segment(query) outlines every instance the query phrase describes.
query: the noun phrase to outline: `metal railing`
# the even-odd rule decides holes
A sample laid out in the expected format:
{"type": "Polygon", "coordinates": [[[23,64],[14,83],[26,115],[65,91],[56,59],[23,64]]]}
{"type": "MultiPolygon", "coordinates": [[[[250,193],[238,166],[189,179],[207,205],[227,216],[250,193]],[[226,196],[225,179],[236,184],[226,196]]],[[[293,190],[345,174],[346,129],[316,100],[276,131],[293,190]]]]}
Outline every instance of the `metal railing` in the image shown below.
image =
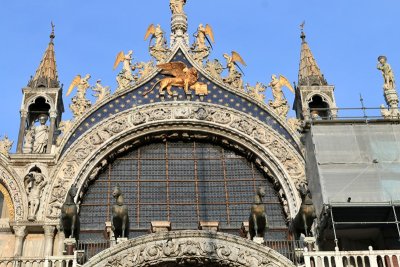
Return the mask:
{"type": "Polygon", "coordinates": [[[89,260],[91,258],[104,250],[108,249],[111,245],[111,241],[109,240],[82,240],[84,241],[79,240],[77,243],[77,249],[78,251],[82,251],[84,255],[83,261],[85,262],[89,260]]]}
{"type": "Polygon", "coordinates": [[[370,250],[362,251],[315,251],[309,252],[305,251],[303,254],[306,267],[399,267],[400,259],[400,250],[378,250],[374,251],[371,247],[370,250]]]}
{"type": "MultiPolygon", "coordinates": [[[[304,115],[306,121],[314,122],[327,121],[337,120],[362,121],[372,121],[388,119],[391,120],[400,120],[400,116],[394,116],[384,117],[381,112],[383,108],[369,107],[362,107],[354,108],[311,108],[306,111],[304,115]]],[[[384,110],[388,110],[386,107],[384,110]]]]}

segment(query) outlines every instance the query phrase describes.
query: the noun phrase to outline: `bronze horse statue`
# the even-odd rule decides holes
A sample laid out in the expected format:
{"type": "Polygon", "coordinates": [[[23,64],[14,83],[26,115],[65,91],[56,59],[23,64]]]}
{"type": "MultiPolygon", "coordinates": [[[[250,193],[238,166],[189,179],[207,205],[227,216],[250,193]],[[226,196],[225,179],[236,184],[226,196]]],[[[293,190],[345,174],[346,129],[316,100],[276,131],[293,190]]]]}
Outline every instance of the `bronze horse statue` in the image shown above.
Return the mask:
{"type": "Polygon", "coordinates": [[[297,241],[302,233],[307,237],[311,236],[311,227],[316,216],[316,212],[315,207],[313,203],[310,190],[305,186],[301,186],[299,190],[302,200],[302,202],[299,211],[295,217],[292,221],[290,227],[291,232],[295,235],[297,241]]]}
{"type": "Polygon", "coordinates": [[[128,208],[124,203],[122,193],[119,187],[117,186],[114,190],[112,194],[115,199],[116,199],[116,203],[112,208],[112,229],[116,238],[125,238],[129,237],[129,223],[128,208]]]}
{"type": "Polygon", "coordinates": [[[79,238],[79,222],[78,209],[76,204],[74,201],[75,196],[76,196],[78,191],[76,187],[74,186],[73,186],[69,189],[66,200],[62,206],[61,208],[61,212],[60,225],[61,229],[64,233],[66,238],[75,238],[77,241],[79,238]]]}
{"type": "Polygon", "coordinates": [[[259,187],[255,196],[255,199],[253,204],[251,208],[251,213],[249,219],[249,230],[251,241],[255,237],[260,237],[264,238],[266,230],[269,228],[267,218],[265,211],[265,207],[262,201],[262,198],[266,195],[265,188],[266,187],[259,187]]]}

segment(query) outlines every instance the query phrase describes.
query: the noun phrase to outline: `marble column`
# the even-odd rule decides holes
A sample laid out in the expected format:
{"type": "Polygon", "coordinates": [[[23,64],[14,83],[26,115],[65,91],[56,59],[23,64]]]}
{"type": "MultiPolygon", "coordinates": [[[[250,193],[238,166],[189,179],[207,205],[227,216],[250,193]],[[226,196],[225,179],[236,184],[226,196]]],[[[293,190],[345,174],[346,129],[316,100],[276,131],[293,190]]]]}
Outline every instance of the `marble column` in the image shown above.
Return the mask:
{"type": "Polygon", "coordinates": [[[53,252],[53,248],[55,231],[55,226],[49,225],[45,225],[44,227],[43,225],[45,240],[45,248],[44,250],[45,254],[43,255],[48,256],[52,256],[53,252]]]}
{"type": "Polygon", "coordinates": [[[60,226],[57,226],[58,238],[58,249],[60,257],[62,255],[63,255],[64,250],[65,250],[64,242],[65,238],[65,235],[63,231],[62,231],[60,226]]]}
{"type": "Polygon", "coordinates": [[[28,112],[23,110],[21,110],[20,113],[21,120],[20,121],[20,126],[18,138],[17,149],[17,153],[22,153],[24,138],[25,133],[25,129],[27,118],[28,112]]]}
{"type": "Polygon", "coordinates": [[[50,111],[50,126],[48,134],[48,142],[46,150],[46,153],[51,153],[51,150],[53,145],[54,139],[54,135],[56,123],[57,113],[56,111],[50,111]]]}
{"type": "Polygon", "coordinates": [[[15,244],[14,255],[17,256],[22,256],[23,248],[23,244],[25,236],[26,238],[27,233],[26,226],[14,226],[13,228],[15,235],[15,244]]]}

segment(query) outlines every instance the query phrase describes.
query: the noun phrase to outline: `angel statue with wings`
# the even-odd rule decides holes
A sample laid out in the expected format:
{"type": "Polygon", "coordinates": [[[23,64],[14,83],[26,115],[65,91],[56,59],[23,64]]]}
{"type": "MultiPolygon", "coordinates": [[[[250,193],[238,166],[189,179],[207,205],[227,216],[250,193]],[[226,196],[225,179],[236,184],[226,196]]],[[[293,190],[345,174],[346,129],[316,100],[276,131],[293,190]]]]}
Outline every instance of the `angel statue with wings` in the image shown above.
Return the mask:
{"type": "Polygon", "coordinates": [[[229,73],[227,77],[223,79],[224,82],[238,89],[243,89],[243,83],[242,76],[243,72],[238,63],[241,63],[243,66],[247,66],[243,59],[237,52],[233,51],[232,50],[231,55],[227,54],[223,55],[226,60],[227,63],[226,68],[227,68],[229,73]],[[238,70],[239,68],[240,72],[238,70]]]}
{"type": "Polygon", "coordinates": [[[282,87],[287,87],[292,93],[296,93],[295,92],[291,84],[287,78],[282,75],[280,75],[278,80],[277,75],[272,75],[272,79],[271,82],[266,86],[271,88],[272,90],[272,94],[274,99],[273,101],[269,100],[269,106],[274,110],[277,115],[285,119],[290,108],[288,102],[285,97],[282,90],[282,87]]]}
{"type": "Polygon", "coordinates": [[[89,79],[91,78],[90,74],[88,74],[83,78],[82,79],[81,75],[77,75],[73,80],[70,85],[68,90],[66,96],[69,96],[72,92],[75,87],[77,87],[77,91],[76,95],[72,98],[70,106],[70,108],[73,114],[74,118],[80,117],[83,113],[84,114],[87,109],[91,107],[91,102],[86,97],[86,93],[89,88],[90,88],[89,79]]]}
{"type": "Polygon", "coordinates": [[[154,26],[152,23],[148,28],[145,35],[144,40],[146,40],[151,36],[150,40],[149,49],[151,55],[159,62],[161,62],[165,60],[167,56],[169,51],[166,45],[167,44],[166,40],[164,36],[164,31],[162,30],[160,25],[154,26]],[[153,39],[155,39],[154,45],[151,45],[153,39]]]}
{"type": "Polygon", "coordinates": [[[194,43],[193,44],[191,50],[192,48],[193,55],[195,60],[200,62],[209,55],[210,51],[210,47],[212,50],[212,43],[214,43],[214,36],[213,31],[210,25],[207,24],[204,28],[203,24],[200,24],[194,36],[196,38],[194,43]],[[206,43],[206,40],[209,45],[209,47],[206,43]]]}
{"type": "Polygon", "coordinates": [[[132,82],[136,81],[136,79],[132,73],[136,68],[132,63],[133,56],[132,58],[133,51],[131,50],[130,49],[126,55],[123,51],[121,51],[117,54],[115,62],[113,67],[114,71],[119,65],[122,61],[122,68],[116,78],[118,84],[118,88],[117,91],[126,89],[130,86],[132,82]]]}
{"type": "Polygon", "coordinates": [[[189,68],[185,63],[181,62],[169,62],[171,63],[159,64],[156,66],[162,70],[161,74],[169,76],[159,81],[148,91],[143,94],[144,96],[151,92],[159,83],[159,92],[161,96],[164,93],[163,90],[166,89],[168,94],[171,95],[174,93],[171,91],[172,87],[178,87],[183,88],[186,94],[190,94],[189,89],[195,89],[200,86],[200,87],[204,87],[204,84],[197,82],[198,78],[198,71],[194,68],[189,68]]]}

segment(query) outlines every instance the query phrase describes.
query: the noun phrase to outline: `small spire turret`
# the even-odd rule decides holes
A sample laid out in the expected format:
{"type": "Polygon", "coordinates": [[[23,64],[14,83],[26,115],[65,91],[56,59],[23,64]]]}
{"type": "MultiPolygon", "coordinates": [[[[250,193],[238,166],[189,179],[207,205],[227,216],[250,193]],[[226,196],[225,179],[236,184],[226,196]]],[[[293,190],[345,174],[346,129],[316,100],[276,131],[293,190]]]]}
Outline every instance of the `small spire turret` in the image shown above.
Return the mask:
{"type": "Polygon", "coordinates": [[[50,36],[50,41],[42,59],[36,72],[33,78],[29,81],[28,86],[32,88],[37,88],[41,87],[50,88],[55,88],[59,87],[58,75],[57,71],[55,55],[54,42],[55,34],[54,30],[55,26],[52,22],[51,24],[52,30],[50,36]]]}
{"type": "Polygon", "coordinates": [[[316,61],[306,40],[306,36],[304,32],[304,27],[305,23],[303,22],[301,25],[301,34],[300,38],[302,39],[301,50],[299,70],[298,79],[298,85],[306,85],[310,86],[315,85],[327,85],[327,82],[324,77],[316,61]]]}

